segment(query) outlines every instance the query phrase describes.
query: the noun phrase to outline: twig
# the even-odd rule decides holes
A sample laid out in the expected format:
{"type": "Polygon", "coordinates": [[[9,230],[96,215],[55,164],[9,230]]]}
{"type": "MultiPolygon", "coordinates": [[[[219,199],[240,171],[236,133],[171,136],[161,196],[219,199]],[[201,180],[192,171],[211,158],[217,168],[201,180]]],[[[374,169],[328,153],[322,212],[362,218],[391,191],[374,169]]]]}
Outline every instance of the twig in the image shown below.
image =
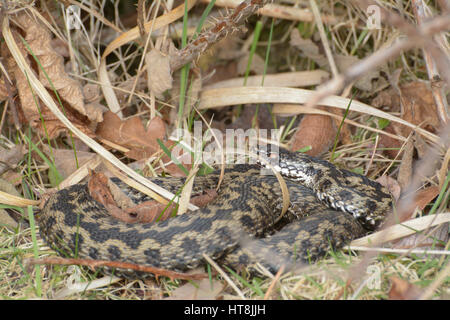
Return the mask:
{"type": "Polygon", "coordinates": [[[27,261],[31,264],[38,264],[61,265],[82,265],[87,266],[93,269],[106,266],[112,268],[131,269],[137,271],[154,274],[156,277],[161,276],[165,276],[173,279],[196,280],[203,279],[209,277],[205,274],[190,274],[180,273],[168,270],[130,263],[114,261],[97,260],[87,259],[64,258],[54,257],[45,257],[47,258],[37,259],[31,258],[27,261]]]}
{"type": "Polygon", "coordinates": [[[278,281],[282,274],[284,273],[285,265],[283,264],[276,274],[274,278],[273,278],[271,283],[269,287],[264,296],[263,300],[268,300],[269,297],[275,285],[278,281]]]}
{"type": "MultiPolygon", "coordinates": [[[[302,8],[291,6],[283,5],[276,3],[267,3],[264,7],[258,10],[258,14],[269,17],[276,18],[284,20],[301,21],[310,22],[314,21],[314,16],[308,8],[302,8]]],[[[216,0],[215,5],[216,7],[220,7],[235,8],[240,4],[242,0],[216,0]]],[[[340,18],[330,14],[321,14],[322,21],[326,24],[330,24],[332,25],[341,22],[340,18]]],[[[211,2],[211,0],[200,0],[200,2],[205,3],[211,2]]]]}
{"type": "Polygon", "coordinates": [[[263,7],[269,0],[245,0],[238,6],[235,9],[230,15],[220,18],[213,27],[202,33],[194,40],[188,43],[184,48],[180,50],[170,58],[170,66],[172,71],[177,70],[186,64],[198,58],[205,50],[225,37],[230,33],[238,31],[240,25],[244,23],[246,19],[255,13],[259,9],[263,7]]]}

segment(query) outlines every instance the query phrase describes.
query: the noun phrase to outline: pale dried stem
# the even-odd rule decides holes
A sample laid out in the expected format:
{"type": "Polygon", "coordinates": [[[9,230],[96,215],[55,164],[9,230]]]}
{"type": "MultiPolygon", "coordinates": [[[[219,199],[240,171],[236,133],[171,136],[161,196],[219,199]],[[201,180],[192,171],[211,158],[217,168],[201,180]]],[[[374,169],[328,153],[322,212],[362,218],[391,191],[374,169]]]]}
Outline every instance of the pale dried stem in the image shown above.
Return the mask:
{"type": "Polygon", "coordinates": [[[312,10],[314,16],[315,22],[317,25],[319,32],[324,48],[333,76],[334,77],[338,76],[338,70],[332,53],[330,47],[326,33],[323,24],[319,10],[319,9],[315,1],[316,0],[310,0],[310,6],[312,10]]]}
{"type": "Polygon", "coordinates": [[[234,290],[239,296],[242,300],[246,300],[245,296],[232,280],[229,277],[219,266],[216,262],[207,255],[205,254],[203,254],[204,259],[213,267],[215,268],[217,272],[221,275],[234,290]]]}

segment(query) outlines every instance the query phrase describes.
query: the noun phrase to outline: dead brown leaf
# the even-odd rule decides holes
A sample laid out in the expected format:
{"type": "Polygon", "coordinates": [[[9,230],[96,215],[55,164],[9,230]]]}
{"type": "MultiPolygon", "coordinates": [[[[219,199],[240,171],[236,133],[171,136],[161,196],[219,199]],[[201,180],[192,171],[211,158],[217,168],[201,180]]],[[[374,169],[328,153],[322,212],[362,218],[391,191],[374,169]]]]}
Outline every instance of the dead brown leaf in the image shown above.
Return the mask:
{"type": "MultiPolygon", "coordinates": [[[[38,116],[34,115],[32,119],[29,118],[28,121],[32,126],[40,131],[42,135],[47,136],[47,133],[50,139],[58,137],[62,133],[67,132],[67,127],[45,106],[41,105],[41,113],[42,119],[38,116]],[[45,124],[45,131],[42,126],[42,122],[46,123],[45,124]]],[[[86,117],[81,115],[72,109],[67,105],[65,108],[65,115],[71,123],[88,136],[93,137],[94,135],[92,131],[89,127],[89,122],[86,117]]],[[[25,123],[27,120],[25,118],[25,123]]],[[[19,92],[20,95],[20,89],[19,92]]]]}
{"type": "Polygon", "coordinates": [[[165,126],[161,118],[157,117],[153,118],[149,123],[147,130],[144,126],[140,118],[134,117],[127,120],[122,120],[112,112],[108,111],[103,115],[104,119],[98,126],[96,132],[97,136],[129,149],[125,156],[137,160],[148,158],[156,153],[160,149],[156,139],[163,140],[165,135],[165,126]]]}
{"type": "Polygon", "coordinates": [[[398,249],[410,249],[419,248],[423,249],[444,250],[445,246],[449,239],[449,235],[448,231],[449,225],[448,223],[444,223],[431,232],[426,232],[416,233],[406,237],[400,239],[400,240],[393,243],[392,247],[398,249]]]}
{"type": "MultiPolygon", "coordinates": [[[[48,28],[24,11],[15,16],[15,20],[18,24],[16,32],[14,35],[16,42],[22,54],[38,75],[39,79],[54,97],[56,103],[59,104],[58,100],[54,94],[53,89],[57,91],[67,116],[77,127],[87,134],[91,133],[88,127],[89,120],[96,120],[90,118],[91,114],[85,110],[82,92],[78,82],[70,78],[65,71],[63,57],[58,53],[52,45],[52,38],[48,28]],[[25,39],[29,47],[27,50],[19,37],[20,33],[25,34],[25,39]],[[39,60],[39,64],[37,64],[28,49],[39,60]]],[[[4,46],[2,55],[7,57],[7,63],[8,69],[15,79],[20,99],[20,105],[24,115],[26,122],[30,122],[32,126],[39,129],[44,133],[40,116],[40,112],[45,122],[48,135],[52,138],[56,137],[60,132],[68,130],[44,107],[36,103],[26,77],[17,66],[14,60],[4,46]]]]}
{"type": "Polygon", "coordinates": [[[302,52],[305,56],[311,59],[317,63],[321,67],[327,67],[328,63],[327,59],[324,55],[320,53],[319,48],[312,40],[308,38],[306,39],[302,38],[298,29],[293,29],[290,35],[291,36],[290,41],[290,45],[296,48],[302,52]]]}
{"type": "Polygon", "coordinates": [[[97,84],[93,84],[89,83],[83,86],[83,94],[85,98],[85,101],[91,103],[89,102],[97,101],[101,99],[100,86],[97,84]]]}
{"type": "MultiPolygon", "coordinates": [[[[164,121],[159,117],[155,117],[151,119],[146,130],[139,117],[134,117],[126,120],[122,120],[112,112],[108,111],[103,115],[104,121],[99,124],[96,132],[97,136],[124,148],[129,150],[124,153],[129,158],[137,160],[147,159],[153,156],[157,158],[157,166],[161,166],[163,171],[173,176],[185,176],[184,172],[175,164],[171,162],[171,160],[160,148],[157,139],[161,140],[169,150],[174,143],[173,141],[164,141],[165,131],[166,133],[164,121]]],[[[189,170],[190,164],[184,164],[185,168],[189,170]]]]}
{"type": "Polygon", "coordinates": [[[68,46],[66,42],[59,38],[53,38],[51,41],[51,45],[54,51],[58,54],[63,57],[70,57],[70,51],[68,46]]]}
{"type": "Polygon", "coordinates": [[[114,200],[110,190],[108,188],[108,179],[105,175],[101,173],[91,172],[88,184],[88,189],[90,194],[93,199],[102,204],[106,207],[110,205],[114,205],[116,204],[114,200]]]}
{"type": "Polygon", "coordinates": [[[273,121],[270,113],[268,108],[264,105],[260,106],[256,112],[257,108],[255,105],[246,105],[242,110],[239,116],[232,123],[228,125],[224,124],[221,126],[223,130],[230,129],[241,129],[246,130],[251,128],[255,128],[273,129],[273,121]]]}
{"type": "Polygon", "coordinates": [[[75,157],[75,153],[73,150],[61,149],[53,149],[54,161],[57,169],[63,179],[67,177],[74,172],[81,166],[95,156],[95,153],[77,150],[76,153],[76,159],[75,157]],[[76,166],[78,161],[78,167],[76,166]]]}
{"type": "MultiPolygon", "coordinates": [[[[440,125],[432,93],[427,84],[422,82],[410,82],[399,87],[400,95],[397,89],[391,88],[380,93],[377,97],[372,100],[372,106],[389,108],[390,112],[400,112],[402,119],[419,126],[433,133],[437,132],[440,125]]],[[[406,137],[410,134],[412,129],[397,123],[391,122],[384,130],[391,133],[406,137]]],[[[399,149],[401,146],[401,142],[393,139],[385,135],[380,135],[380,145],[385,148],[394,148],[399,149]]],[[[385,152],[393,158],[397,156],[398,150],[389,150],[385,152]]],[[[422,145],[416,145],[420,142],[415,142],[414,147],[423,151],[422,145]]]]}
{"type": "MultiPolygon", "coordinates": [[[[146,201],[137,205],[133,204],[132,206],[126,208],[122,208],[120,212],[116,211],[112,215],[119,219],[128,223],[149,223],[159,221],[163,221],[171,217],[172,213],[177,209],[177,204],[172,203],[168,206],[160,203],[155,200],[146,201]]],[[[205,206],[216,197],[215,190],[210,190],[205,194],[192,197],[189,202],[199,207],[203,207],[205,206]]],[[[119,201],[114,192],[112,192],[117,203],[119,201]]]]}
{"type": "Polygon", "coordinates": [[[173,78],[172,78],[169,60],[169,55],[162,54],[159,50],[154,49],[147,53],[145,57],[147,66],[148,84],[149,89],[154,93],[157,98],[162,98],[165,91],[172,88],[173,78]]]}
{"type": "Polygon", "coordinates": [[[422,290],[421,289],[405,280],[392,276],[394,277],[390,277],[391,285],[388,295],[390,300],[413,300],[417,299],[420,295],[422,290]]]}
{"type": "MultiPolygon", "coordinates": [[[[432,186],[427,188],[426,188],[416,192],[410,201],[403,201],[404,205],[400,214],[401,221],[405,221],[410,219],[417,208],[423,210],[427,204],[429,204],[439,193],[439,188],[436,186],[432,186]]],[[[405,199],[408,200],[410,199],[405,199]]]]}
{"type": "MultiPolygon", "coordinates": [[[[110,215],[115,218],[127,223],[139,223],[150,222],[154,220],[158,213],[158,208],[155,204],[158,202],[148,201],[137,205],[117,186],[102,173],[92,173],[88,183],[88,189],[90,194],[95,200],[104,205],[110,215]]],[[[166,214],[164,218],[169,217],[166,214]]]]}
{"type": "MultiPolygon", "coordinates": [[[[419,125],[423,128],[431,132],[436,132],[440,125],[439,119],[437,114],[433,96],[431,91],[426,83],[420,82],[411,82],[400,87],[401,93],[401,107],[402,119],[403,119],[413,124],[419,125]]],[[[408,132],[412,129],[407,130],[403,127],[402,132],[408,132]]]]}
{"type": "Polygon", "coordinates": [[[214,279],[210,281],[209,279],[203,279],[199,281],[195,285],[191,283],[187,283],[184,285],[174,290],[171,295],[167,300],[215,300],[219,294],[224,288],[223,282],[214,279]]]}
{"type": "Polygon", "coordinates": [[[400,197],[401,193],[401,188],[398,182],[394,179],[386,175],[383,175],[375,180],[387,189],[393,197],[396,203],[400,197]]]}
{"type": "Polygon", "coordinates": [[[27,152],[25,147],[22,145],[15,145],[10,148],[4,147],[0,145],[0,175],[9,169],[13,169],[16,168],[19,162],[27,152]]]}
{"type": "MultiPolygon", "coordinates": [[[[255,74],[263,74],[265,62],[263,58],[262,58],[257,54],[252,55],[252,59],[250,67],[250,71],[254,73],[255,74]]],[[[239,58],[237,65],[237,70],[238,74],[245,74],[246,70],[247,70],[249,58],[249,54],[245,54],[243,57],[239,58]]]]}
{"type": "Polygon", "coordinates": [[[305,114],[298,127],[298,129],[292,140],[292,145],[291,150],[296,151],[307,146],[311,146],[311,150],[307,151],[306,153],[312,156],[317,156],[322,154],[327,151],[332,145],[336,135],[337,129],[332,118],[329,116],[313,114],[305,114]]]}

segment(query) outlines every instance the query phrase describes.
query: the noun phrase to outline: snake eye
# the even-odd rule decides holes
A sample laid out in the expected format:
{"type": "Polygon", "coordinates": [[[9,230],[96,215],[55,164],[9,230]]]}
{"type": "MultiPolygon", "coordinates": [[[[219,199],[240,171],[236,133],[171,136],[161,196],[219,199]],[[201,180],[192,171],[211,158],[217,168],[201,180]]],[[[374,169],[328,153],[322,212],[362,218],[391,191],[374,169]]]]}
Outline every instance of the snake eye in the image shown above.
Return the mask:
{"type": "Polygon", "coordinates": [[[138,216],[139,215],[135,212],[129,212],[128,215],[132,218],[137,218],[138,216]]]}

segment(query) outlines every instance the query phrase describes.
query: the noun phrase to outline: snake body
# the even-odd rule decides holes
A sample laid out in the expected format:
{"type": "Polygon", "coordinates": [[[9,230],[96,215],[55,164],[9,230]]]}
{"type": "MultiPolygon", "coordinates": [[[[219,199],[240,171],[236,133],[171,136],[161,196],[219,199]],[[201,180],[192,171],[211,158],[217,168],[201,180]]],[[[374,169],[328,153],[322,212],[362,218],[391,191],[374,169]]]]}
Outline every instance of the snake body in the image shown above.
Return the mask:
{"type": "MultiPolygon", "coordinates": [[[[364,176],[340,169],[329,162],[298,153],[293,153],[280,148],[279,162],[275,167],[285,178],[290,197],[288,213],[282,219],[278,219],[282,206],[282,192],[277,179],[274,175],[262,175],[259,165],[238,164],[227,167],[218,196],[204,208],[156,223],[130,224],[119,221],[112,217],[105,208],[91,197],[86,184],[80,183],[59,191],[52,195],[43,208],[38,221],[41,234],[45,241],[63,255],[102,260],[121,261],[178,271],[184,271],[204,263],[204,254],[216,260],[224,259],[226,264],[233,266],[259,262],[275,272],[280,266],[299,261],[312,261],[322,256],[331,248],[337,248],[377,227],[391,206],[391,198],[386,188],[364,176]]],[[[219,180],[220,172],[216,171],[206,176],[196,177],[193,193],[199,193],[203,190],[215,188],[219,180]]],[[[186,181],[182,178],[151,178],[153,182],[175,193],[186,181]]],[[[120,274],[133,277],[140,277],[144,274],[122,270],[120,274]]],[[[130,192],[136,202],[150,200],[143,196],[130,192]]]]}

